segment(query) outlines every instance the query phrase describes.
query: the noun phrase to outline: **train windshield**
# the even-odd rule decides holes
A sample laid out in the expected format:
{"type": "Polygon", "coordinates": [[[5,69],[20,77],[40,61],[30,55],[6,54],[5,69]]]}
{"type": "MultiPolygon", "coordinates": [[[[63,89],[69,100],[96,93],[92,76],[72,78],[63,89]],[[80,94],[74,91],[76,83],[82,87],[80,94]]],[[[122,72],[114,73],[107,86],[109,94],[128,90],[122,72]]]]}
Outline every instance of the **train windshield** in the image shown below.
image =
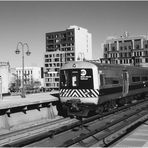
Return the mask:
{"type": "Polygon", "coordinates": [[[93,88],[93,78],[92,69],[69,69],[65,70],[61,70],[60,73],[60,88],[67,88],[71,89],[75,88],[82,89],[88,89],[93,88]]]}

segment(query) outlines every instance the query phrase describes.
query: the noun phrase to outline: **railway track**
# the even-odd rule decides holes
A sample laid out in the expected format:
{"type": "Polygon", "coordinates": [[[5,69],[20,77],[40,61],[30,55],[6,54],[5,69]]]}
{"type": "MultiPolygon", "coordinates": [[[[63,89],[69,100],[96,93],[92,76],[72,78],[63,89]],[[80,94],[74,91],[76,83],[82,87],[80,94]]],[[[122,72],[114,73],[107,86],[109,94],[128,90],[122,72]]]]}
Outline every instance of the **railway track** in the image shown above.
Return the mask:
{"type": "Polygon", "coordinates": [[[1,135],[0,136],[0,146],[4,146],[9,145],[10,147],[12,143],[18,143],[18,141],[22,141],[26,139],[42,133],[44,133],[48,131],[53,129],[62,127],[68,123],[72,123],[76,121],[75,119],[63,118],[59,118],[57,119],[52,121],[48,121],[48,120],[44,122],[39,123],[35,123],[30,126],[23,128],[17,129],[19,130],[10,131],[1,135]]]}
{"type": "MultiPolygon", "coordinates": [[[[148,119],[148,111],[147,109],[148,105],[148,101],[143,102],[142,100],[140,104],[136,103],[131,106],[127,106],[120,108],[120,112],[119,110],[117,113],[115,109],[112,113],[105,113],[102,115],[97,115],[93,117],[87,119],[83,121],[79,121],[75,119],[64,119],[57,121],[53,122],[54,128],[50,128],[45,125],[39,128],[38,127],[39,131],[34,133],[35,134],[29,134],[29,132],[25,132],[26,136],[22,138],[13,140],[5,141],[6,142],[0,145],[3,146],[11,147],[34,146],[38,146],[42,147],[46,146],[51,147],[64,146],[62,147],[77,146],[92,146],[97,144],[97,146],[106,146],[112,144],[114,140],[115,141],[120,137],[129,131],[130,128],[143,122],[148,119]],[[65,125],[62,120],[66,120],[65,125]],[[61,126],[56,126],[61,123],[61,126]]],[[[27,129],[30,130],[31,132],[31,129],[27,129]]],[[[35,128],[34,131],[36,131],[35,128]]]]}
{"type": "Polygon", "coordinates": [[[67,131],[61,133],[50,138],[49,137],[41,141],[27,146],[35,146],[62,147],[68,147],[72,146],[75,147],[79,146],[83,147],[98,146],[108,146],[122,135],[126,133],[129,128],[135,125],[145,121],[148,117],[148,115],[147,104],[145,107],[141,108],[141,110],[137,108],[133,108],[130,110],[128,109],[115,115],[109,115],[105,117],[103,118],[105,119],[97,119],[93,121],[89,122],[85,121],[86,123],[79,127],[73,128],[67,131]]]}
{"type": "Polygon", "coordinates": [[[148,120],[148,111],[146,108],[142,108],[145,110],[136,110],[133,112],[129,114],[123,116],[118,119],[109,122],[105,122],[103,126],[94,128],[94,125],[93,126],[94,129],[90,130],[89,128],[88,133],[83,133],[79,135],[79,136],[72,140],[66,141],[64,144],[60,145],[65,147],[72,146],[80,146],[91,147],[89,146],[95,147],[99,146],[103,147],[107,147],[112,145],[124,136],[126,135],[134,129],[136,128],[143,123],[148,120]]]}

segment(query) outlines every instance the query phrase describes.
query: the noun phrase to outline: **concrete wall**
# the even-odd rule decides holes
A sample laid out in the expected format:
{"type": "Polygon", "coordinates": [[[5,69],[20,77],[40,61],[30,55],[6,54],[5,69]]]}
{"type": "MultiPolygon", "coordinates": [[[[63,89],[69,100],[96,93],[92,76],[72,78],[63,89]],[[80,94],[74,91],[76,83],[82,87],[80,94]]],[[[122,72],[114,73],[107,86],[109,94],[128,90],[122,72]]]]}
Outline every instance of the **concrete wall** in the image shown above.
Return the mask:
{"type": "Polygon", "coordinates": [[[1,129],[5,129],[9,130],[13,128],[17,128],[17,126],[24,126],[24,125],[32,122],[36,123],[35,122],[43,120],[48,120],[46,119],[52,120],[56,118],[58,113],[57,112],[56,106],[50,106],[49,108],[45,107],[46,108],[41,108],[40,111],[36,109],[32,110],[29,110],[25,112],[27,113],[19,112],[10,114],[10,118],[7,114],[0,116],[0,131],[1,129]]]}

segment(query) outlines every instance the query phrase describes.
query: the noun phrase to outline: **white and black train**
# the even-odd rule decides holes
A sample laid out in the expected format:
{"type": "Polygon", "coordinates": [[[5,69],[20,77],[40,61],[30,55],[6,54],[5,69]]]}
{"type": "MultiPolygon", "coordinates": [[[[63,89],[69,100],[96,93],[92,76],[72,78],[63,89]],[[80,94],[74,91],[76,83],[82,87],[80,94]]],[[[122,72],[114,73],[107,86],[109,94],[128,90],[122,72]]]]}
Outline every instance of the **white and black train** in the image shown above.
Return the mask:
{"type": "Polygon", "coordinates": [[[60,70],[60,101],[62,106],[62,110],[60,114],[64,116],[72,116],[70,115],[86,117],[91,113],[101,113],[109,110],[118,106],[122,106],[126,104],[131,103],[144,98],[148,92],[148,68],[121,65],[103,64],[96,61],[81,61],[77,62],[70,62],[64,65],[60,70]]]}

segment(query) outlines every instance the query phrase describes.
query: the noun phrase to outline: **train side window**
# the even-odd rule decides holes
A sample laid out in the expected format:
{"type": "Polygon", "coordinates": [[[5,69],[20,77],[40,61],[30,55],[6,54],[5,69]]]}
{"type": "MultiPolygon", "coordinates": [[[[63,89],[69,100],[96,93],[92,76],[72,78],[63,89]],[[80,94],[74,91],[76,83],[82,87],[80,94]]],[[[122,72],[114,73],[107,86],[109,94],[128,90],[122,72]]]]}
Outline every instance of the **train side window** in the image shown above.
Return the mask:
{"type": "Polygon", "coordinates": [[[132,78],[132,82],[139,82],[140,81],[140,77],[136,76],[135,76],[133,77],[132,78]]]}
{"type": "Polygon", "coordinates": [[[104,74],[100,74],[100,85],[103,86],[104,86],[105,83],[104,74]]]}
{"type": "Polygon", "coordinates": [[[119,81],[117,80],[112,80],[112,84],[119,84],[119,81]]]}
{"type": "Polygon", "coordinates": [[[140,79],[142,79],[142,81],[148,81],[148,77],[146,76],[144,76],[140,79]]]}
{"type": "Polygon", "coordinates": [[[105,83],[106,85],[111,84],[119,84],[119,79],[114,77],[105,77],[105,83]]]}

